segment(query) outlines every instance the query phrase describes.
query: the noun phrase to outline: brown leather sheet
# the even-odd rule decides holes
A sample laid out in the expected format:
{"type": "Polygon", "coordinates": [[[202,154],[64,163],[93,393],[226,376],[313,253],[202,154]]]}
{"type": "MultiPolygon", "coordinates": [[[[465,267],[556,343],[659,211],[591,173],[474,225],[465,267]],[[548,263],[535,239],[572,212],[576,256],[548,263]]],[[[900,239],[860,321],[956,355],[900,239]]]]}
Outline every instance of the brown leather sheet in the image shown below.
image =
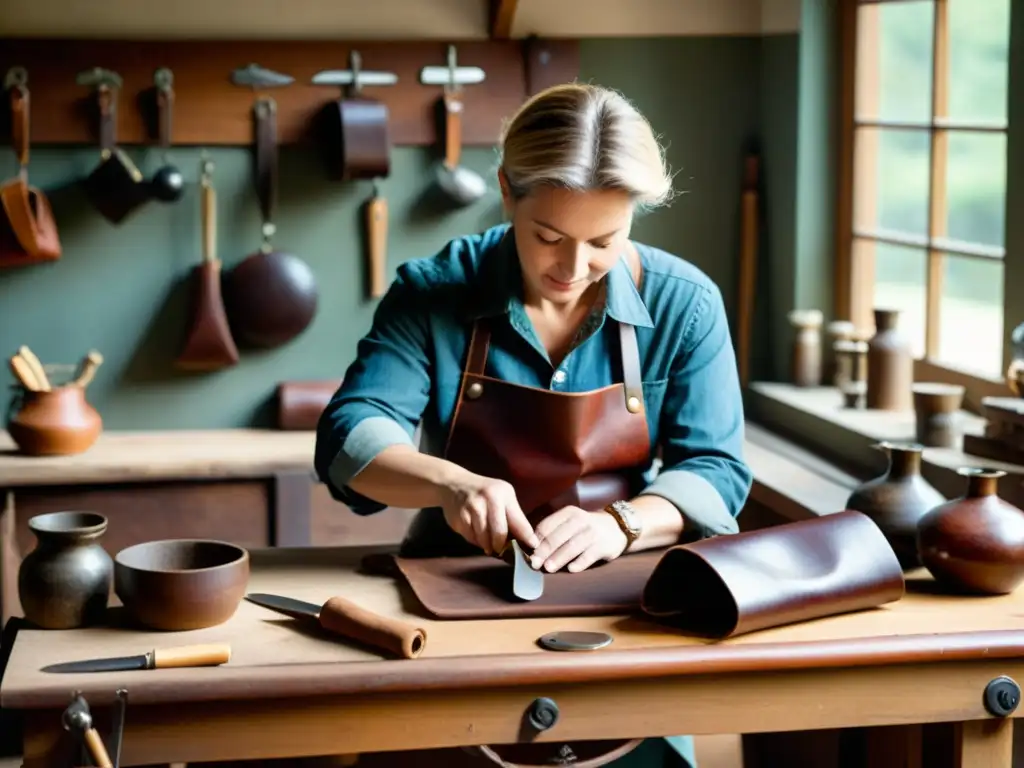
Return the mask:
{"type": "Polygon", "coordinates": [[[639,609],[644,586],[663,553],[663,549],[628,555],[579,573],[560,572],[545,575],[544,595],[534,601],[522,601],[511,593],[513,567],[502,560],[487,556],[424,558],[394,558],[394,563],[425,610],[439,619],[468,619],[567,616],[595,616],[634,612],[639,609]]]}
{"type": "Polygon", "coordinates": [[[643,594],[643,611],[690,634],[720,638],[879,606],[902,599],[905,592],[904,575],[894,552],[877,525],[863,513],[848,511],[754,531],[708,539],[668,549],[652,574],[643,594]]]}

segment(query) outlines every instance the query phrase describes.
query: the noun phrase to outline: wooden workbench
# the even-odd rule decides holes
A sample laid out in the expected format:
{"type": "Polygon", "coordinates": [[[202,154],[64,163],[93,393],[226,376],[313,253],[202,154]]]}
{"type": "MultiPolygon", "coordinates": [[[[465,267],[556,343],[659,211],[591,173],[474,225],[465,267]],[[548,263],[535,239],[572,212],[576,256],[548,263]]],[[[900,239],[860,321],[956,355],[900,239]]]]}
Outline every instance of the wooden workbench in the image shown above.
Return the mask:
{"type": "MultiPolygon", "coordinates": [[[[764,631],[721,642],[694,639],[636,616],[448,622],[426,619],[406,589],[388,577],[357,574],[352,567],[363,552],[277,549],[254,552],[250,590],[282,594],[318,603],[338,593],[376,611],[419,624],[427,633],[426,651],[418,660],[393,660],[308,629],[263,608],[243,602],[234,617],[222,626],[185,633],[151,633],[114,627],[56,632],[22,630],[17,636],[0,690],[0,706],[23,711],[25,768],[40,767],[62,737],[60,717],[72,690],[80,690],[98,712],[111,703],[118,686],[130,692],[122,765],[323,755],[516,742],[524,709],[538,696],[552,697],[562,713],[555,727],[537,738],[558,740],[868,727],[929,723],[962,723],[956,749],[963,768],[1010,768],[1012,721],[988,715],[981,700],[987,682],[1003,674],[1024,681],[1024,590],[1005,597],[960,599],[937,594],[926,576],[911,577],[906,598],[882,608],[764,631]],[[230,642],[234,658],[224,667],[67,676],[40,672],[45,664],[196,642],[230,642]],[[614,635],[613,646],[593,653],[553,653],[540,650],[535,639],[550,630],[567,628],[598,629],[614,635]]],[[[889,764],[874,758],[872,768],[889,764]]]]}
{"type": "MultiPolygon", "coordinates": [[[[196,537],[222,539],[245,547],[394,545],[401,540],[414,511],[393,508],[362,518],[332,499],[326,487],[315,479],[312,465],[316,433],[309,431],[235,429],[206,431],[105,432],[85,454],[60,457],[31,457],[19,455],[8,435],[0,431],[0,617],[20,616],[15,574],[23,556],[36,545],[26,523],[33,515],[71,509],[97,511],[111,521],[102,543],[112,555],[124,547],[152,539],[196,537]]],[[[839,511],[857,480],[754,425],[748,424],[745,457],[755,476],[751,498],[739,521],[744,528],[754,528],[839,511]]]]}

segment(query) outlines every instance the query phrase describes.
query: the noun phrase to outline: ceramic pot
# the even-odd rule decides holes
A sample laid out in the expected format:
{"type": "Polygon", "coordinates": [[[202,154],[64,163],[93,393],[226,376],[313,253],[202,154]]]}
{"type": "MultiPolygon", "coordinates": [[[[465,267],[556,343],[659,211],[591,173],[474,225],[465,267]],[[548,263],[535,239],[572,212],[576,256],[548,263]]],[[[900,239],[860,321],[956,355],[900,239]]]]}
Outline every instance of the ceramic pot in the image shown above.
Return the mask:
{"type": "Polygon", "coordinates": [[[1024,579],[1024,512],[997,496],[998,480],[1006,474],[1002,471],[982,468],[963,468],[959,473],[967,477],[966,495],[936,507],[919,521],[917,543],[921,560],[937,581],[954,590],[986,594],[1005,594],[1013,591],[1024,579]]]}
{"type": "Polygon", "coordinates": [[[895,411],[912,411],[913,359],[911,345],[898,329],[899,310],[877,309],[874,312],[876,331],[868,343],[867,364],[867,382],[866,405],[868,409],[895,411]]]}
{"type": "Polygon", "coordinates": [[[108,527],[107,518],[97,513],[68,511],[34,516],[27,524],[38,540],[36,548],[25,557],[20,566],[18,576],[18,592],[25,618],[30,622],[44,629],[66,629],[91,625],[99,622],[105,614],[111,589],[113,568],[112,559],[99,542],[108,527]]]}
{"type": "Polygon", "coordinates": [[[920,567],[916,538],[919,519],[933,508],[945,502],[946,498],[923,478],[920,471],[923,446],[916,443],[881,443],[875,447],[886,452],[889,458],[889,469],[882,475],[864,483],[854,490],[847,502],[847,508],[863,512],[877,524],[892,547],[904,571],[920,567]]]}
{"type": "Polygon", "coordinates": [[[8,420],[7,430],[23,454],[40,456],[47,455],[70,455],[84,452],[92,446],[102,430],[102,420],[95,408],[87,401],[84,387],[71,384],[47,392],[23,390],[8,420]]]}
{"type": "Polygon", "coordinates": [[[928,382],[914,384],[912,390],[915,414],[916,441],[927,447],[939,447],[952,448],[958,446],[959,436],[958,417],[965,393],[965,387],[961,385],[928,382]]]}
{"type": "Polygon", "coordinates": [[[822,363],[821,330],[823,315],[820,310],[793,310],[788,315],[788,319],[794,330],[791,366],[791,375],[793,383],[800,387],[816,387],[822,383],[822,363]]]}

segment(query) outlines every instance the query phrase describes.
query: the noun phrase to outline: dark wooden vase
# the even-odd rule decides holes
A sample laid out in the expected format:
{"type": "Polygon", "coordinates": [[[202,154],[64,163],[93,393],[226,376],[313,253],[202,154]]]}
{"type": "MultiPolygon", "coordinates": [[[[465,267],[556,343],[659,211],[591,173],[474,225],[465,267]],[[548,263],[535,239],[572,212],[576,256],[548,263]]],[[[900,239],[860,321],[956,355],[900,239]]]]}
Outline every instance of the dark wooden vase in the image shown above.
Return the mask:
{"type": "Polygon", "coordinates": [[[965,495],[936,507],[919,521],[917,542],[921,560],[937,581],[954,590],[986,594],[1006,594],[1013,591],[1024,579],[1024,512],[997,496],[998,480],[1005,475],[1004,471],[981,468],[964,468],[959,472],[968,478],[965,495]]]}
{"type": "Polygon", "coordinates": [[[919,518],[947,500],[921,476],[921,458],[923,447],[916,443],[893,443],[883,442],[875,447],[886,452],[889,458],[889,467],[885,474],[868,481],[856,488],[847,501],[846,508],[861,511],[875,522],[889,541],[904,571],[920,567],[916,538],[919,518]]]}

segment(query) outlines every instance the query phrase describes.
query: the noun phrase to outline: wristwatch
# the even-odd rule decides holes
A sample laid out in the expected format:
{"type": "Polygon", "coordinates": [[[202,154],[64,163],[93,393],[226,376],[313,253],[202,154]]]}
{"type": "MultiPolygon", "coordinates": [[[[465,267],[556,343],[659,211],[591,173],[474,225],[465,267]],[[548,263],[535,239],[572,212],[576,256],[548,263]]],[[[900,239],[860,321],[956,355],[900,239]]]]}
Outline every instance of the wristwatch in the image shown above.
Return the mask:
{"type": "Polygon", "coordinates": [[[611,503],[605,507],[605,511],[614,517],[620,528],[627,538],[627,548],[641,536],[642,526],[639,513],[629,502],[620,500],[611,503]]]}

